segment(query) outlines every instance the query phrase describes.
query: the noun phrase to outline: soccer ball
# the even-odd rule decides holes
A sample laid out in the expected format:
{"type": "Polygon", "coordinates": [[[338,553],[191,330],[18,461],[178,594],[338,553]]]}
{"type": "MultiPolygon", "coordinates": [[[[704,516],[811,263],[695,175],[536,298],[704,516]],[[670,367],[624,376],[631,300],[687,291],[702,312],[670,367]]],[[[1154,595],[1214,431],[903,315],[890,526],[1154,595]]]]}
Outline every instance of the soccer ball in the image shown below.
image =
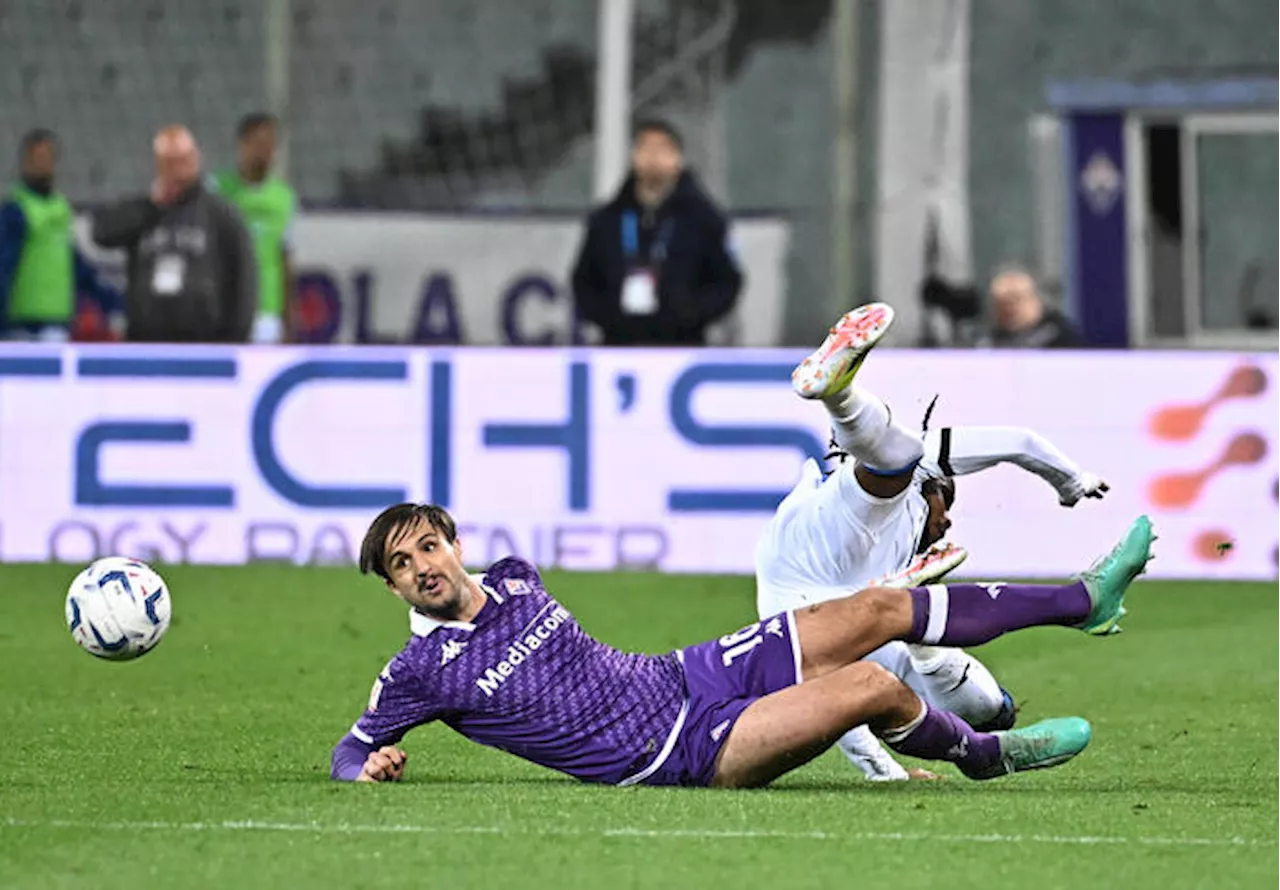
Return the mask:
{"type": "Polygon", "coordinates": [[[111,660],[130,660],[141,656],[156,646],[169,627],[171,615],[171,600],[166,584],[154,570],[140,561],[123,557],[107,557],[94,562],[80,573],[71,584],[66,597],[66,617],[69,629],[77,644],[94,656],[111,660]]]}

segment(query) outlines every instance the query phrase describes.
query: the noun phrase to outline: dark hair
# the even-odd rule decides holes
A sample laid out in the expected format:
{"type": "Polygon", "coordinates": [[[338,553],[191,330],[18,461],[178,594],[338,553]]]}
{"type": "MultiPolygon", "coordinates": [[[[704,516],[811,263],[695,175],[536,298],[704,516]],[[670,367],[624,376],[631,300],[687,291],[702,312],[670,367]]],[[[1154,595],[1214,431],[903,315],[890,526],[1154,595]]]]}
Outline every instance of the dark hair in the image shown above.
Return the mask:
{"type": "Polygon", "coordinates": [[[46,143],[53,143],[56,150],[59,141],[55,132],[46,128],[34,128],[25,133],[22,137],[19,146],[19,152],[20,158],[24,159],[32,148],[38,145],[46,143]]]}
{"type": "Polygon", "coordinates": [[[675,146],[678,150],[683,151],[683,140],[673,124],[664,119],[658,118],[640,120],[633,128],[633,141],[638,140],[641,135],[652,132],[664,134],[675,146]]]}
{"type": "Polygon", "coordinates": [[[947,509],[951,509],[954,503],[956,490],[953,477],[949,476],[929,477],[921,485],[921,493],[926,497],[936,493],[941,496],[947,509]]]}
{"type": "Polygon", "coordinates": [[[277,118],[272,114],[267,112],[259,111],[244,115],[240,120],[237,127],[237,139],[243,139],[260,127],[267,125],[277,125],[277,118]]]}
{"type": "Polygon", "coordinates": [[[455,521],[445,509],[433,504],[402,503],[386,508],[373,520],[362,541],[359,560],[359,569],[362,574],[374,573],[386,581],[390,578],[385,563],[387,539],[392,535],[399,536],[420,521],[426,521],[451,544],[456,541],[457,533],[455,521]]]}

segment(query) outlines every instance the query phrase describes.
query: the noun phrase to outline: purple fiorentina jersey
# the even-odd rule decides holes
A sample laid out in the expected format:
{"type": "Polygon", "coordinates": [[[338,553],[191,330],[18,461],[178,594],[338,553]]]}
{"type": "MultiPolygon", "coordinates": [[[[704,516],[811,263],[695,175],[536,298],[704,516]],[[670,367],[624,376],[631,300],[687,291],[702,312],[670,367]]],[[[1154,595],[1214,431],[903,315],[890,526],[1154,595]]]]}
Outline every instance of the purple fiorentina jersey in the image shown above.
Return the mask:
{"type": "Polygon", "coordinates": [[[625,654],[596,641],[583,631],[571,614],[545,591],[537,570],[526,561],[510,557],[492,565],[482,580],[488,600],[471,623],[418,621],[414,636],[380,674],[371,693],[368,709],[351,730],[365,744],[380,746],[397,742],[409,729],[438,719],[468,738],[585,780],[615,784],[636,774],[658,758],[682,713],[686,694],[684,676],[677,655],[625,654]]]}

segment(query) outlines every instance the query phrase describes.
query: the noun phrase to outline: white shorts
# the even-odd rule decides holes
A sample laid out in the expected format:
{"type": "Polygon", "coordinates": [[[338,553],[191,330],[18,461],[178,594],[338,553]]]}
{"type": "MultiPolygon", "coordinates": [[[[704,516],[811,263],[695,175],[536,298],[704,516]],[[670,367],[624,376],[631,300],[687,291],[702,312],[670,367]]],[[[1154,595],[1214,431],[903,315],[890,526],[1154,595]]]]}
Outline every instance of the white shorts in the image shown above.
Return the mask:
{"type": "Polygon", "coordinates": [[[904,569],[913,557],[927,514],[927,506],[915,483],[893,498],[879,498],[866,493],[856,480],[852,465],[845,464],[824,480],[816,461],[805,462],[800,481],[779,507],[756,548],[757,606],[761,617],[856,593],[870,580],[904,569]]]}

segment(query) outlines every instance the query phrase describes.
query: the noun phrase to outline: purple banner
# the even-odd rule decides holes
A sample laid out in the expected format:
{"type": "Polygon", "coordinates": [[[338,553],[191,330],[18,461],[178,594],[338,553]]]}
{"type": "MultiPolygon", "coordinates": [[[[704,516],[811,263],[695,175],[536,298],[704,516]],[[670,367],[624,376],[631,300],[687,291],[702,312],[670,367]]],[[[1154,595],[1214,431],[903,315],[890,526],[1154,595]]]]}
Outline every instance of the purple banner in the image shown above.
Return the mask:
{"type": "Polygon", "coordinates": [[[1129,346],[1127,277],[1126,186],[1123,143],[1123,115],[1117,114],[1079,114],[1069,117],[1069,183],[1073,197],[1071,204],[1071,233],[1069,289],[1071,302],[1086,341],[1094,346],[1123,347],[1129,346]]]}

